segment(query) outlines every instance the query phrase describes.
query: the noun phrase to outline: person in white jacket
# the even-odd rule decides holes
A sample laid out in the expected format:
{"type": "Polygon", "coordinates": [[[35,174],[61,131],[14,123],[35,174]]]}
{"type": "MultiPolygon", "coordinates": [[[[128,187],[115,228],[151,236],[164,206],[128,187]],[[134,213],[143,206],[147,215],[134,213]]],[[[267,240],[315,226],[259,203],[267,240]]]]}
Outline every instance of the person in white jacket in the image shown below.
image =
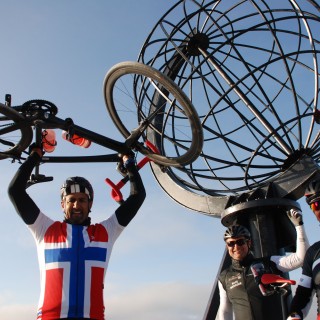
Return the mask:
{"type": "Polygon", "coordinates": [[[218,283],[220,298],[220,304],[216,320],[222,320],[244,320],[283,320],[282,313],[281,298],[277,295],[263,296],[254,278],[251,267],[258,263],[263,266],[266,273],[274,273],[278,274],[291,271],[302,266],[306,251],[309,246],[304,227],[301,211],[292,208],[288,214],[297,231],[296,250],[297,251],[285,256],[276,256],[266,257],[258,259],[253,256],[251,249],[251,235],[248,229],[243,226],[235,225],[227,229],[224,235],[224,239],[226,243],[226,247],[231,258],[232,264],[220,273],[218,283]]]}

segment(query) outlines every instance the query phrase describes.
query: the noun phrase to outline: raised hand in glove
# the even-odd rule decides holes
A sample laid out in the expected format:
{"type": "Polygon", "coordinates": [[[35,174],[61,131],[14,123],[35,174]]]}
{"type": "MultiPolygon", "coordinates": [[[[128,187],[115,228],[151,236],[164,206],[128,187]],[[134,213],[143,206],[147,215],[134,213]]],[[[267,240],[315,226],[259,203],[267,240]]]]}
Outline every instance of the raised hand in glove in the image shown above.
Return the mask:
{"type": "Polygon", "coordinates": [[[291,221],[294,225],[294,226],[298,226],[303,225],[303,223],[302,212],[298,209],[292,209],[288,212],[288,216],[291,221]]]}
{"type": "Polygon", "coordinates": [[[117,165],[117,171],[119,171],[124,177],[126,176],[128,172],[128,168],[135,166],[135,154],[132,152],[128,153],[130,154],[119,154],[120,159],[121,159],[119,163],[117,165]]]}
{"type": "Polygon", "coordinates": [[[135,164],[135,160],[134,156],[135,157],[134,153],[131,153],[127,155],[123,155],[122,160],[124,168],[126,168],[126,169],[131,166],[134,166],[135,164]]]}

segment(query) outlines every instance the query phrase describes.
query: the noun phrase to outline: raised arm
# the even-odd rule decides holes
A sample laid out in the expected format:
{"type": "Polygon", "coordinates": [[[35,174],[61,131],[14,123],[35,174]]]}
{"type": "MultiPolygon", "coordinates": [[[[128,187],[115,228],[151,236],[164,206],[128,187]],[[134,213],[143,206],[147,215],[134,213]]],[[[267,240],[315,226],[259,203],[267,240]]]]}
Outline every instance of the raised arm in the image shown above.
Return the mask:
{"type": "Polygon", "coordinates": [[[296,252],[291,253],[290,255],[282,256],[271,256],[271,260],[276,263],[277,267],[280,271],[287,272],[291,271],[298,268],[302,266],[306,252],[309,247],[309,242],[303,224],[302,215],[300,211],[295,209],[291,209],[288,215],[291,221],[294,225],[296,230],[297,235],[296,246],[296,252]]]}
{"type": "Polygon", "coordinates": [[[22,164],[13,178],[8,188],[9,197],[15,208],[17,212],[21,217],[25,223],[29,225],[33,224],[36,220],[39,214],[40,210],[31,198],[26,192],[27,182],[34,168],[39,162],[41,158],[39,154],[35,151],[33,151],[26,161],[22,164]]]}
{"type": "Polygon", "coordinates": [[[136,167],[134,160],[131,158],[124,157],[124,164],[128,174],[130,183],[130,194],[128,198],[122,203],[115,213],[118,220],[119,224],[123,226],[127,226],[134,217],[138,211],[144,201],[146,196],[146,192],[140,175],[136,167]]]}

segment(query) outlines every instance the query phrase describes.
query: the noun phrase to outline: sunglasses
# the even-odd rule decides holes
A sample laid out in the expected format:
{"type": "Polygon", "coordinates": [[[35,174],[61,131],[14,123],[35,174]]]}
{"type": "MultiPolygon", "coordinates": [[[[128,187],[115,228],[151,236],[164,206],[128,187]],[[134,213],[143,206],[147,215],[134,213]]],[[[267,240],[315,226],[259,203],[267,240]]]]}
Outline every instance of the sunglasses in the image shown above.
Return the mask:
{"type": "Polygon", "coordinates": [[[230,247],[234,247],[235,245],[242,246],[247,243],[248,240],[246,239],[239,239],[235,241],[232,241],[226,242],[227,246],[230,247]]]}
{"type": "Polygon", "coordinates": [[[319,210],[320,210],[320,201],[316,201],[312,203],[311,202],[310,206],[312,210],[312,211],[319,210]]]}

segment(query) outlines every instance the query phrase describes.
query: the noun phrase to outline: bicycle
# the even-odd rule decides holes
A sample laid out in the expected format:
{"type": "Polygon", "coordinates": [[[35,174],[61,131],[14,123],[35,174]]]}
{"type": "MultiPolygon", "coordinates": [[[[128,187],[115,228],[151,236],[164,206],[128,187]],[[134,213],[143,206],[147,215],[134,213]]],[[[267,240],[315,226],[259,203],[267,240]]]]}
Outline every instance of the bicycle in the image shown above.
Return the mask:
{"type": "Polygon", "coordinates": [[[277,294],[281,294],[282,315],[283,319],[286,320],[288,316],[288,312],[286,300],[290,292],[290,285],[294,285],[296,284],[296,280],[287,279],[275,274],[263,274],[261,277],[261,283],[265,286],[266,290],[272,291],[277,294]]]}
{"type": "Polygon", "coordinates": [[[5,104],[0,104],[0,160],[8,158],[23,159],[22,155],[32,142],[34,137],[33,128],[35,132],[35,140],[37,144],[41,143],[43,129],[59,129],[67,132],[67,137],[71,140],[74,135],[79,136],[108,149],[116,151],[118,153],[86,156],[65,156],[57,157],[44,155],[42,162],[119,162],[119,154],[126,154],[132,150],[140,152],[151,160],[161,166],[171,166],[179,168],[194,161],[201,154],[203,142],[203,135],[200,120],[194,107],[189,99],[179,87],[168,77],[156,69],[138,62],[125,61],[114,65],[107,73],[104,80],[103,90],[107,109],[112,120],[126,141],[121,142],[104,135],[102,135],[75,124],[71,118],[62,119],[57,117],[58,109],[53,103],[45,100],[30,100],[19,106],[11,106],[10,96],[7,95],[5,104]],[[134,120],[129,117],[127,111],[122,113],[124,105],[127,109],[130,102],[131,112],[135,113],[137,124],[131,132],[128,128],[127,119],[134,120]],[[128,81],[133,91],[133,97],[129,94],[128,87],[122,88],[123,83],[127,87],[128,81]],[[153,146],[155,141],[159,144],[161,152],[153,146]],[[117,94],[125,94],[125,101],[117,94]]]}
{"type": "Polygon", "coordinates": [[[283,320],[287,320],[288,312],[286,300],[290,292],[290,285],[295,285],[296,281],[295,280],[287,279],[279,275],[275,274],[270,274],[266,273],[259,276],[259,288],[263,296],[267,296],[275,294],[280,294],[281,297],[282,315],[283,320]]]}

